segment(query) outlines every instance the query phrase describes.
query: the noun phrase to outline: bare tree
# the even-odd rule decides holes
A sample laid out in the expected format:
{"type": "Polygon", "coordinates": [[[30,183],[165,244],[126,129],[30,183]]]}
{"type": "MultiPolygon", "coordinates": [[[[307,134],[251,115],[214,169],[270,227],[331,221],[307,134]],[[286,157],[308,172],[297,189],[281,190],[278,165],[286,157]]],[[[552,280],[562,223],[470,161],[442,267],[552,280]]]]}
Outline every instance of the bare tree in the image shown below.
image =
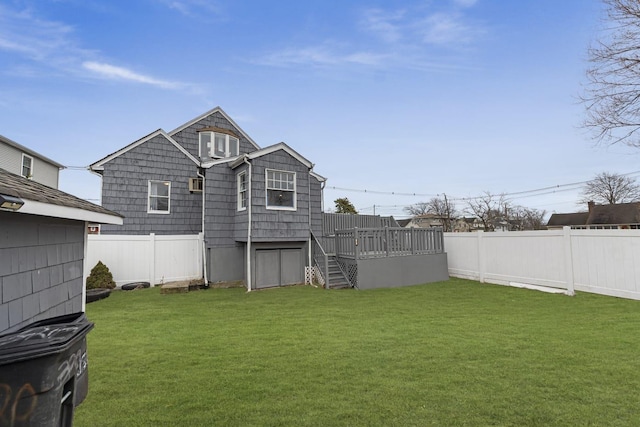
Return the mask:
{"type": "Polygon", "coordinates": [[[445,194],[442,198],[436,197],[432,198],[428,203],[428,212],[439,216],[442,218],[444,231],[453,231],[453,221],[457,215],[456,207],[454,203],[449,200],[445,194]]]}
{"type": "Polygon", "coordinates": [[[418,216],[426,214],[429,212],[429,202],[418,202],[420,203],[413,204],[405,207],[404,210],[407,213],[412,216],[418,216]]]}
{"type": "Polygon", "coordinates": [[[546,228],[545,221],[546,211],[533,208],[529,208],[521,206],[512,206],[508,211],[507,219],[513,226],[512,230],[540,230],[546,228]]]}
{"type": "Polygon", "coordinates": [[[595,176],[593,180],[587,182],[581,194],[580,204],[585,204],[591,201],[603,204],[609,204],[624,203],[640,201],[640,185],[636,183],[635,179],[622,175],[613,173],[603,172],[595,176]]]}
{"type": "Polygon", "coordinates": [[[590,66],[587,70],[588,85],[581,99],[586,108],[586,117],[582,125],[592,131],[595,141],[609,145],[620,143],[634,147],[640,147],[640,136],[637,132],[640,128],[640,0],[603,0],[607,8],[607,19],[610,25],[600,39],[588,51],[590,66]]]}
{"type": "Polygon", "coordinates": [[[495,227],[495,220],[499,219],[504,209],[506,203],[503,195],[495,195],[487,191],[481,196],[467,199],[466,202],[465,212],[480,219],[483,225],[485,231],[494,231],[495,227]]]}
{"type": "Polygon", "coordinates": [[[446,195],[442,197],[435,197],[426,202],[421,202],[405,207],[404,211],[415,217],[428,214],[433,214],[442,218],[444,231],[453,231],[452,223],[457,215],[456,205],[448,199],[446,195]]]}

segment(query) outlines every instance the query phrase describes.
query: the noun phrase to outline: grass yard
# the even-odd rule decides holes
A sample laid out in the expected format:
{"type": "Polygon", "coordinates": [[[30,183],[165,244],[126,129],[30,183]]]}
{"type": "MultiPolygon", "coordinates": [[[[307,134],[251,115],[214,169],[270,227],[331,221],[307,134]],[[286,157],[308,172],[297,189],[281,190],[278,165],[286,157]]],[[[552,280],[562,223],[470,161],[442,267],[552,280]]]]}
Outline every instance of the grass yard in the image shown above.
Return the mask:
{"type": "Polygon", "coordinates": [[[403,288],[366,291],[328,291],[305,286],[248,293],[241,289],[214,289],[183,294],[160,295],[158,288],[113,293],[109,298],[87,305],[87,315],[96,326],[88,335],[90,391],[84,403],[76,409],[75,426],[545,426],[637,426],[640,422],[640,302],[582,293],[570,297],[454,279],[447,282],[403,288]]]}

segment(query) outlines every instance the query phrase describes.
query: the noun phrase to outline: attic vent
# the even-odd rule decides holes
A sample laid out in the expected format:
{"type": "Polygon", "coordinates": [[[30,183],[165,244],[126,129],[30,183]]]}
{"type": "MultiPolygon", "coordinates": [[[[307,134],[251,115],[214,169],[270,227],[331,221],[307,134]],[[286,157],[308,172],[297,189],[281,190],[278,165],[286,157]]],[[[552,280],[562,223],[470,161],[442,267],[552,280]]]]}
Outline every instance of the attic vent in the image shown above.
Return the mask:
{"type": "Polygon", "coordinates": [[[202,192],[203,190],[203,182],[201,178],[189,178],[189,191],[192,192],[202,192]]]}

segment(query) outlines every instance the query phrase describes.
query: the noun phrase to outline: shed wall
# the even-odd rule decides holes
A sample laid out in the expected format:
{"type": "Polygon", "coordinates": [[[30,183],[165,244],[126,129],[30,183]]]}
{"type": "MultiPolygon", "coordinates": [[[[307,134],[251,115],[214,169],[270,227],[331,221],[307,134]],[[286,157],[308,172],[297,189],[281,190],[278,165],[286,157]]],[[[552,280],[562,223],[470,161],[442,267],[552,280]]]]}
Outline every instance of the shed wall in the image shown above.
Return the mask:
{"type": "Polygon", "coordinates": [[[83,267],[85,222],[41,217],[0,211],[0,333],[10,332],[38,320],[82,311],[83,267]]]}

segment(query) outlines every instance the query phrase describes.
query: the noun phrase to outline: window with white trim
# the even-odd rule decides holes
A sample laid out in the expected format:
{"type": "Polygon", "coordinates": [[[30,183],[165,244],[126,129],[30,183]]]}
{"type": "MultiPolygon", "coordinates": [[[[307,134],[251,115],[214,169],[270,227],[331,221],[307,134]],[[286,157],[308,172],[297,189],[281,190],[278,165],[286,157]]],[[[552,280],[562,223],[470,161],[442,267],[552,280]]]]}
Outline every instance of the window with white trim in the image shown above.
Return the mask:
{"type": "Polygon", "coordinates": [[[31,179],[33,175],[33,158],[23,153],[22,156],[22,161],[21,174],[23,177],[31,179]]]}
{"type": "Polygon", "coordinates": [[[161,214],[166,214],[170,213],[170,195],[171,183],[167,181],[154,181],[150,180],[148,186],[148,213],[161,214]]]}
{"type": "Polygon", "coordinates": [[[246,171],[238,174],[237,177],[237,210],[240,211],[247,209],[247,176],[246,171]]]}
{"type": "Polygon", "coordinates": [[[266,205],[267,209],[287,210],[296,210],[296,176],[295,172],[291,172],[267,169],[266,172],[266,205]]]}
{"type": "Polygon", "coordinates": [[[203,132],[199,132],[199,153],[201,158],[221,158],[234,157],[239,154],[239,139],[231,135],[212,131],[205,131],[203,132]]]}

